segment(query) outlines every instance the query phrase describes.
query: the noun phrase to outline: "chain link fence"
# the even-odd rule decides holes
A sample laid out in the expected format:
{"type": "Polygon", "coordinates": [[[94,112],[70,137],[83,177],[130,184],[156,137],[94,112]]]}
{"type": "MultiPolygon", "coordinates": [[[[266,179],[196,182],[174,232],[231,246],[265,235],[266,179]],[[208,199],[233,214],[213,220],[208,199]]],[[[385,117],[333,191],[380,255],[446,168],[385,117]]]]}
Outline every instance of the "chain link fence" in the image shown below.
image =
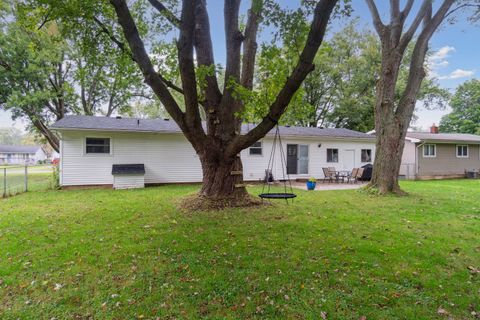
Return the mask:
{"type": "Polygon", "coordinates": [[[42,166],[0,166],[0,197],[8,197],[28,191],[48,190],[55,187],[54,178],[54,167],[50,165],[46,165],[42,166]]]}

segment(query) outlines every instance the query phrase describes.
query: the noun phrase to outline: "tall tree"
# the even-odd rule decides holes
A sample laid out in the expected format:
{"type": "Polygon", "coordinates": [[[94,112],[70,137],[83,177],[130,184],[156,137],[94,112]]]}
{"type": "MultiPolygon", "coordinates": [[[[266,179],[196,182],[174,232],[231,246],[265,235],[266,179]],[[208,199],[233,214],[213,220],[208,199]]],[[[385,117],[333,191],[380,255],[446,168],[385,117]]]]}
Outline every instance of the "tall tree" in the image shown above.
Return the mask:
{"type": "MultiPolygon", "coordinates": [[[[149,0],[150,10],[144,9],[142,0],[128,4],[126,0],[90,1],[31,0],[27,2],[41,7],[53,17],[69,21],[78,18],[78,12],[93,23],[98,16],[109,21],[115,15],[122,32],[120,36],[115,26],[104,31],[120,50],[128,52],[141,70],[145,82],[152,90],[198,154],[203,169],[203,183],[199,196],[223,205],[238,205],[249,201],[249,196],[243,183],[242,164],[239,153],[267,134],[278,122],[304,79],[314,69],[313,60],[323,40],[327,26],[338,0],[320,0],[314,4],[311,12],[312,22],[308,25],[309,31],[296,58],[296,64],[282,79],[283,84],[273,98],[263,119],[257,126],[248,132],[241,132],[242,116],[245,106],[238,89],[253,90],[259,27],[264,16],[270,14],[265,6],[278,7],[273,0],[253,0],[247,14],[245,24],[241,23],[240,0],[225,0],[223,9],[226,47],[226,59],[221,81],[215,60],[206,0],[188,0],[164,2],[157,0],[149,0]],[[155,49],[165,30],[176,30],[168,36],[176,38],[176,60],[180,77],[179,83],[169,78],[167,73],[155,67],[155,61],[159,58],[155,49]],[[205,117],[205,125],[201,122],[203,113],[205,117]],[[154,17],[152,26],[148,23],[154,17]],[[177,94],[181,95],[180,103],[177,94]]],[[[308,9],[313,2],[305,2],[308,9]]]]}
{"type": "Polygon", "coordinates": [[[442,117],[440,124],[440,132],[452,132],[463,133],[480,134],[480,80],[474,79],[464,83],[457,88],[455,93],[450,101],[450,107],[452,108],[452,112],[442,117]]]}
{"type": "MultiPolygon", "coordinates": [[[[324,41],[314,60],[315,69],[308,75],[299,90],[291,101],[289,107],[281,120],[282,124],[302,126],[312,126],[346,128],[366,132],[372,130],[375,124],[374,116],[375,90],[381,67],[381,43],[373,30],[359,27],[358,19],[354,19],[343,28],[335,33],[329,40],[324,41]]],[[[291,57],[298,51],[298,47],[292,37],[286,36],[280,46],[276,40],[268,46],[262,46],[257,61],[258,77],[254,90],[246,93],[248,102],[244,115],[246,120],[252,122],[259,122],[268,109],[268,103],[281,86],[283,77],[293,65],[291,57]]],[[[439,87],[436,79],[427,78],[423,83],[417,99],[424,101],[425,106],[433,107],[444,106],[449,92],[439,87]]],[[[400,98],[400,93],[407,85],[409,64],[411,59],[414,41],[408,47],[400,67],[398,84],[395,97],[397,103],[400,98]]]]}
{"type": "Polygon", "coordinates": [[[51,29],[39,31],[31,31],[15,23],[9,23],[0,34],[0,107],[6,110],[10,110],[14,118],[26,118],[38,132],[42,134],[55,150],[59,151],[59,138],[47,127],[51,122],[61,119],[66,114],[69,107],[74,100],[73,89],[67,81],[71,65],[66,59],[66,52],[65,43],[57,37],[54,25],[51,29]]]}
{"type": "Polygon", "coordinates": [[[242,163],[239,155],[241,151],[266,135],[278,122],[301,83],[312,69],[315,55],[322,42],[329,19],[338,0],[321,0],[316,5],[309,33],[296,65],[275,98],[263,120],[249,132],[241,132],[242,119],[237,115],[242,112],[244,104],[235,93],[236,85],[252,90],[257,44],[257,34],[262,15],[263,1],[252,1],[244,32],[240,32],[239,14],[240,0],[226,0],[224,4],[224,15],[226,46],[225,80],[221,91],[216,74],[209,19],[205,0],[186,0],[182,1],[181,16],[177,18],[157,1],[150,1],[157,4],[156,8],[164,12],[179,30],[179,39],[177,40],[178,60],[185,110],[181,109],[169,90],[169,84],[154,68],[138,29],[136,22],[125,0],[110,0],[133,56],[145,77],[145,81],[153,90],[194,148],[202,164],[203,182],[200,195],[214,202],[220,201],[227,205],[237,205],[248,199],[248,194],[243,184],[242,163]],[[205,109],[206,119],[206,131],[202,125],[200,114],[200,105],[205,109]],[[203,78],[199,78],[196,68],[202,70],[203,78]]]}
{"type": "Polygon", "coordinates": [[[412,118],[421,84],[426,74],[424,65],[430,39],[441,24],[452,13],[469,5],[466,1],[444,0],[434,9],[433,0],[423,0],[416,13],[412,15],[415,0],[408,0],[402,10],[400,6],[400,0],[390,0],[390,22],[386,25],[382,20],[374,0],[366,0],[373,19],[373,24],[381,42],[382,58],[380,77],[377,85],[375,109],[376,155],[372,180],[368,187],[376,188],[381,193],[403,193],[398,183],[398,177],[404,145],[404,140],[412,118]],[[396,102],[395,96],[398,91],[398,81],[400,73],[400,67],[405,56],[406,49],[416,36],[409,68],[406,87],[401,90],[398,102],[396,102]],[[411,21],[408,26],[407,20],[411,21]]]}

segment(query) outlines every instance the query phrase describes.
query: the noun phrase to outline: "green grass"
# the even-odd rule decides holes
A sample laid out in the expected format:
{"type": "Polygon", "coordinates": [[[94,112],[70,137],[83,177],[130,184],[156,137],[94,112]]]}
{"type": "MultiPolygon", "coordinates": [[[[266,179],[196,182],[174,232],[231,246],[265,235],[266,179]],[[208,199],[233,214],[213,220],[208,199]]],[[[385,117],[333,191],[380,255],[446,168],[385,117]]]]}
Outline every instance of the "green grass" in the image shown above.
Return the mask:
{"type": "MultiPolygon", "coordinates": [[[[44,165],[40,166],[34,166],[28,167],[28,190],[32,191],[36,191],[50,189],[53,187],[53,170],[51,165],[44,165]]],[[[8,196],[21,193],[25,191],[25,168],[20,166],[6,167],[7,178],[6,181],[7,185],[6,192],[8,196]]],[[[4,175],[5,171],[0,167],[0,199],[4,193],[4,175]]]]}
{"type": "MultiPolygon", "coordinates": [[[[247,318],[320,319],[323,311],[329,319],[404,319],[446,319],[446,315],[437,314],[442,307],[455,319],[473,319],[472,312],[480,313],[480,276],[467,267],[480,268],[480,181],[458,180],[449,181],[403,182],[402,186],[411,194],[407,197],[375,197],[356,191],[297,192],[299,197],[290,206],[280,201],[269,208],[188,214],[175,210],[175,203],[181,196],[194,192],[196,186],[170,186],[124,191],[100,190],[30,192],[0,201],[0,319],[95,319],[174,318],[243,319],[247,318]]],[[[251,193],[258,193],[260,189],[252,188],[251,193]]]]}

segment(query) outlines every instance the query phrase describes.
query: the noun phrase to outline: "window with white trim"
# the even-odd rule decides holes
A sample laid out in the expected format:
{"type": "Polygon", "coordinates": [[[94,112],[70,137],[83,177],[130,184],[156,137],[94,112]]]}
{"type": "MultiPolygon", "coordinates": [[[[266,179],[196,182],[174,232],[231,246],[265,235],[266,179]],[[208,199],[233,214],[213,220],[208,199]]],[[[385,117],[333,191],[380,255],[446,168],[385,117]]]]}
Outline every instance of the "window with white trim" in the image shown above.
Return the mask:
{"type": "Polygon", "coordinates": [[[339,149],[327,148],[327,163],[338,163],[339,159],[339,149]]]}
{"type": "Polygon", "coordinates": [[[252,155],[262,155],[262,142],[260,141],[258,141],[256,142],[250,146],[249,150],[249,154],[252,155]]]}
{"type": "Polygon", "coordinates": [[[457,157],[462,158],[468,158],[469,156],[469,150],[468,145],[457,145],[456,149],[457,155],[457,157]]]}
{"type": "Polygon", "coordinates": [[[361,162],[371,162],[372,160],[372,150],[370,149],[362,149],[361,152],[361,162]]]}
{"type": "Polygon", "coordinates": [[[91,138],[87,137],[85,147],[86,145],[85,153],[88,154],[110,154],[111,146],[111,139],[109,138],[91,138]]]}
{"type": "Polygon", "coordinates": [[[425,144],[423,147],[423,157],[427,157],[425,158],[432,157],[436,157],[436,145],[434,144],[425,144]]]}

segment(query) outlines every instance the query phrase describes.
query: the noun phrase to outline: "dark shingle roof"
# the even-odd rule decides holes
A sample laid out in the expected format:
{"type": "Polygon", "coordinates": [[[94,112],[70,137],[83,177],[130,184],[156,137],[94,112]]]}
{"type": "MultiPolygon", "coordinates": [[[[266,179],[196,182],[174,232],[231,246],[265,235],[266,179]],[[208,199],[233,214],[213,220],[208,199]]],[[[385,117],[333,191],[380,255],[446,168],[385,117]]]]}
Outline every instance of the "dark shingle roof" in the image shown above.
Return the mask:
{"type": "MultiPolygon", "coordinates": [[[[85,116],[68,116],[56,122],[51,128],[57,130],[87,130],[110,131],[143,132],[174,133],[181,133],[180,129],[176,123],[172,120],[154,119],[120,118],[120,119],[107,117],[85,116]]],[[[312,127],[289,127],[281,126],[280,131],[281,135],[286,136],[319,137],[346,138],[351,138],[374,139],[373,135],[346,129],[336,129],[332,128],[324,129],[312,127]]],[[[244,124],[242,127],[242,132],[247,132],[256,126],[253,124],[244,124]]],[[[273,135],[275,130],[271,130],[269,135],[273,135]]]]}
{"type": "Polygon", "coordinates": [[[453,142],[465,142],[480,143],[480,136],[471,134],[451,133],[437,133],[437,134],[425,132],[408,132],[406,137],[418,139],[424,141],[453,142]]]}
{"type": "Polygon", "coordinates": [[[112,166],[112,175],[121,174],[145,174],[145,169],[144,164],[115,164],[113,165],[112,166]]]}
{"type": "Polygon", "coordinates": [[[4,145],[0,145],[0,153],[23,153],[27,154],[36,153],[40,148],[40,146],[24,146],[4,145]]]}

